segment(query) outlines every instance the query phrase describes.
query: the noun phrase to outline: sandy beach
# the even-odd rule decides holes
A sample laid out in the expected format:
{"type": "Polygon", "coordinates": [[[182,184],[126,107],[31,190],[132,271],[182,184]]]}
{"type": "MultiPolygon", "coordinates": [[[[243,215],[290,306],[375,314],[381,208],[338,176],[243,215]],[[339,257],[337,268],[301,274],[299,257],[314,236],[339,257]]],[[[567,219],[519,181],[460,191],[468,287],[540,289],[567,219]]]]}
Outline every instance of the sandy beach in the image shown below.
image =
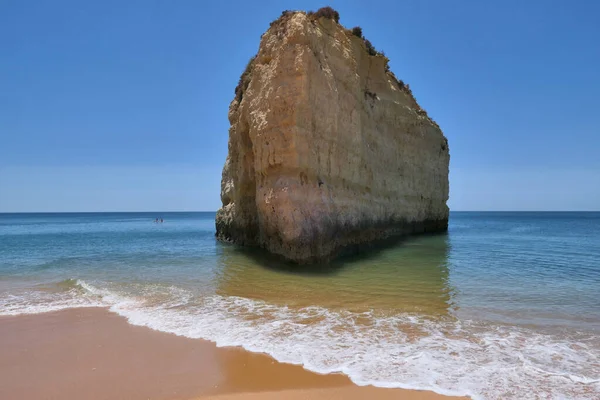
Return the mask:
{"type": "Polygon", "coordinates": [[[108,399],[218,399],[222,400],[263,399],[361,399],[366,398],[389,399],[451,399],[431,392],[356,386],[342,374],[320,375],[307,371],[299,366],[279,363],[266,355],[251,353],[239,348],[218,348],[211,342],[185,338],[128,324],[125,319],[101,308],[78,308],[42,314],[0,317],[0,399],[87,399],[91,400],[108,399]]]}

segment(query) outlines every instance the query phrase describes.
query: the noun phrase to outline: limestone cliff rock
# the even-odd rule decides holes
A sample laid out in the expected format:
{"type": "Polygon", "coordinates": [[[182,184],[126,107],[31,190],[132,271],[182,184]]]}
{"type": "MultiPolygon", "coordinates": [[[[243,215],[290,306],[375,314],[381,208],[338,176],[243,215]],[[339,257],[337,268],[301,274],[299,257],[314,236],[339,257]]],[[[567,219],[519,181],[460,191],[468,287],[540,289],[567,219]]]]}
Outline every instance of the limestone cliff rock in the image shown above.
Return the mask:
{"type": "Polygon", "coordinates": [[[387,57],[368,48],[364,39],[353,34],[334,20],[298,12],[286,12],[263,34],[258,52],[242,76],[229,110],[230,122],[228,156],[223,169],[221,194],[222,206],[216,217],[217,238],[243,245],[258,246],[298,263],[330,260],[345,248],[392,236],[448,230],[448,185],[449,151],[447,141],[438,126],[417,103],[410,90],[387,69],[387,57]]]}

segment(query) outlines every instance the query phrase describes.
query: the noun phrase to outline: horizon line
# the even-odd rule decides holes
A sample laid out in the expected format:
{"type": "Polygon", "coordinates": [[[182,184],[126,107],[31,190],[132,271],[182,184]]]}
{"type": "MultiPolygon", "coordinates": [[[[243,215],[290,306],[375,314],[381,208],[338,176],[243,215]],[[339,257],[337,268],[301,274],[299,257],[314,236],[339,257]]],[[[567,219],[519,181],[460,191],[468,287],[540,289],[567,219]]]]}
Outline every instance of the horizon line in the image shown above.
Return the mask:
{"type": "MultiPolygon", "coordinates": [[[[78,213],[82,214],[87,213],[87,214],[98,213],[215,213],[219,210],[164,210],[156,211],[158,210],[150,211],[108,211],[103,211],[0,211],[0,214],[78,214],[78,213]]],[[[600,209],[596,210],[450,210],[450,213],[455,212],[495,212],[499,213],[504,212],[518,212],[522,213],[529,212],[542,212],[551,213],[568,212],[572,213],[579,212],[600,212],[600,209]]]]}

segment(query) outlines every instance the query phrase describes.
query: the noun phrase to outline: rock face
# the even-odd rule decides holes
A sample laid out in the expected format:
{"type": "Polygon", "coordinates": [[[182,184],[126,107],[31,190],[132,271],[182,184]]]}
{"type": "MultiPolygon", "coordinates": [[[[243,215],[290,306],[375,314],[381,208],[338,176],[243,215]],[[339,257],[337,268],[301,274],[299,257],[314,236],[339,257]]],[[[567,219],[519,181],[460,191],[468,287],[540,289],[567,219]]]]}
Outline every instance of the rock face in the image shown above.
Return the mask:
{"type": "Polygon", "coordinates": [[[219,239],[243,245],[258,246],[300,264],[330,260],[346,248],[393,236],[447,230],[449,210],[446,204],[449,191],[449,151],[447,141],[437,124],[420,108],[408,87],[387,69],[387,57],[368,48],[365,41],[333,20],[300,12],[285,12],[262,37],[259,50],[242,76],[229,110],[229,153],[223,169],[221,193],[222,205],[216,216],[216,234],[219,239]]]}

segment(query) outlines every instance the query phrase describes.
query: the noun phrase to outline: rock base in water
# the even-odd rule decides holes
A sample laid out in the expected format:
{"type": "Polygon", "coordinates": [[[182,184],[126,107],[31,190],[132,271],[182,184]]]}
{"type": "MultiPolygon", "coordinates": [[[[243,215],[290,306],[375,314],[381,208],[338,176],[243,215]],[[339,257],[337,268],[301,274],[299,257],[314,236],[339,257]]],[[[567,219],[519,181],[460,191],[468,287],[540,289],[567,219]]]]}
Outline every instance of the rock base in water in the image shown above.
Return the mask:
{"type": "Polygon", "coordinates": [[[287,12],[263,35],[258,53],[250,62],[241,78],[229,111],[230,128],[228,156],[223,170],[221,196],[223,207],[216,213],[217,238],[242,245],[261,247],[294,262],[309,263],[329,260],[348,249],[385,238],[421,233],[446,231],[448,223],[448,177],[449,155],[448,144],[439,127],[416,102],[409,87],[389,71],[387,58],[374,50],[366,40],[341,26],[336,20],[298,12],[287,12]]]}

